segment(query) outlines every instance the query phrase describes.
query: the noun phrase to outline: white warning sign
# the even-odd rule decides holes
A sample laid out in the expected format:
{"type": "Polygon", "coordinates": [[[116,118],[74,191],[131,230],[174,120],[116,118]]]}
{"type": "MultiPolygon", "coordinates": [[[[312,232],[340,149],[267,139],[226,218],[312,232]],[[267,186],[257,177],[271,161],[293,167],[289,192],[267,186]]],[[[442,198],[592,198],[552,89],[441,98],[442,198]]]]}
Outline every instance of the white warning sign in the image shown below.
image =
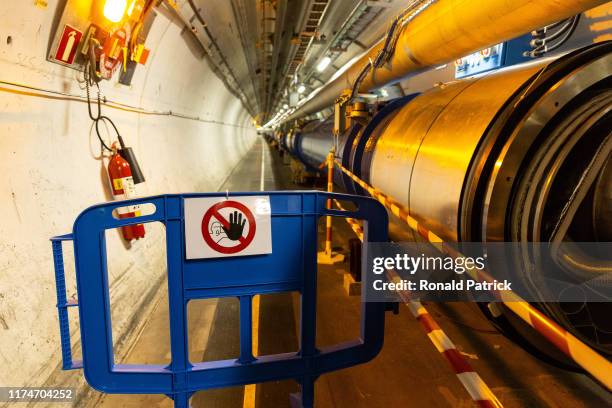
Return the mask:
{"type": "Polygon", "coordinates": [[[241,196],[237,197],[210,197],[186,198],[184,202],[186,259],[196,259],[267,254],[272,253],[271,236],[271,213],[269,196],[241,196]]]}

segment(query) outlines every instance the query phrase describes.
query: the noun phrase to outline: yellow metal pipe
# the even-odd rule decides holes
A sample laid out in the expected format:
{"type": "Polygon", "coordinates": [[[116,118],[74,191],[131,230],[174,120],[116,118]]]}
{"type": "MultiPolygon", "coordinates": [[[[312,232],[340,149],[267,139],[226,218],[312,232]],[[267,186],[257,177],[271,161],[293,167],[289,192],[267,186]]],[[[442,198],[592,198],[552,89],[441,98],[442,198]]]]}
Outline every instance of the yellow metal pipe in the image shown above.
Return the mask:
{"type": "MultiPolygon", "coordinates": [[[[382,67],[372,71],[361,84],[359,91],[364,93],[387,84],[397,81],[411,73],[434,66],[450,62],[464,56],[585,11],[607,2],[606,0],[436,0],[409,22],[399,36],[395,50],[389,62],[382,67]]],[[[355,80],[365,65],[376,57],[383,44],[382,40],[347,69],[323,86],[321,90],[311,97],[286,120],[291,120],[323,109],[331,105],[344,89],[352,87],[355,80]]]]}

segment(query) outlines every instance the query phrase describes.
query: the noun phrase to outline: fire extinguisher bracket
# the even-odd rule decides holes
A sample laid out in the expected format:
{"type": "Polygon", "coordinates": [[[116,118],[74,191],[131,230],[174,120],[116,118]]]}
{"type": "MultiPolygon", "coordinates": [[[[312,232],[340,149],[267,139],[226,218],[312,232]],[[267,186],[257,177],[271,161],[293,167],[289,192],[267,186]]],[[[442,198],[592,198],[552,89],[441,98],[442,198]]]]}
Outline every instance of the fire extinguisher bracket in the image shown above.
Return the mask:
{"type": "Polygon", "coordinates": [[[145,182],[145,178],[140,167],[132,148],[130,147],[123,147],[117,151],[121,157],[127,161],[130,167],[134,184],[139,184],[145,182]]]}

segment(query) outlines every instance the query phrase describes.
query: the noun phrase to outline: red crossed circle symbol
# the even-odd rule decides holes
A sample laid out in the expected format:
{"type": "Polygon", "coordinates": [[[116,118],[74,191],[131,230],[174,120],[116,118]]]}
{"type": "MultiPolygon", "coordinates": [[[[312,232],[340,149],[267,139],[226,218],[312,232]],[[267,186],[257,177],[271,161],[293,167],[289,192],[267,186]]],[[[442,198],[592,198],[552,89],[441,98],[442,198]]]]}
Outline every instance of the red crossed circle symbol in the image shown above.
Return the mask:
{"type": "Polygon", "coordinates": [[[244,250],[252,241],[255,235],[256,229],[255,219],[250,209],[243,204],[235,201],[228,200],[216,204],[208,209],[202,220],[201,227],[202,236],[207,244],[215,251],[225,254],[233,254],[244,250]],[[214,217],[222,224],[224,228],[229,229],[229,223],[219,211],[224,208],[233,208],[243,213],[247,220],[249,229],[246,237],[242,236],[239,239],[240,244],[230,247],[222,246],[213,240],[208,229],[211,218],[214,217]]]}

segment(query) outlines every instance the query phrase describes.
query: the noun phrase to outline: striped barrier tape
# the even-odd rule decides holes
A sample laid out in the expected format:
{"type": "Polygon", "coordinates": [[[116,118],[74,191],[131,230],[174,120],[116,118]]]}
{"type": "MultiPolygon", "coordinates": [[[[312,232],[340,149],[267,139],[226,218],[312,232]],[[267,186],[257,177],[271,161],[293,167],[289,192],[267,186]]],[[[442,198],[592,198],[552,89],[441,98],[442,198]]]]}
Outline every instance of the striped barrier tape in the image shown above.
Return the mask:
{"type": "MultiPolygon", "coordinates": [[[[359,240],[363,242],[363,229],[361,225],[357,220],[350,218],[345,218],[346,221],[351,227],[359,239],[359,240]]],[[[347,211],[337,199],[335,199],[333,200],[337,208],[342,211],[347,211]]]]}
{"type": "MultiPolygon", "coordinates": [[[[504,305],[572,360],[601,383],[610,391],[612,391],[612,363],[556,323],[512,291],[495,292],[504,305]]],[[[371,186],[359,178],[337,161],[334,161],[340,170],[348,176],[411,228],[427,241],[436,245],[438,249],[452,257],[462,257],[462,254],[447,244],[437,235],[420,224],[417,220],[410,216],[408,210],[401,204],[371,186]]],[[[486,271],[476,268],[468,268],[467,272],[472,279],[479,281],[492,281],[491,277],[486,271]]]]}
{"type": "MultiPolygon", "coordinates": [[[[407,298],[405,293],[400,293],[400,296],[413,315],[423,327],[429,339],[449,363],[458,379],[474,401],[479,407],[494,408],[504,407],[491,390],[469,363],[457,349],[455,345],[440,327],[420,301],[407,298]]],[[[393,271],[388,271],[396,275],[391,279],[395,281],[400,281],[399,276],[393,271]]]]}
{"type": "MultiPolygon", "coordinates": [[[[424,329],[429,339],[436,348],[445,358],[450,365],[459,380],[470,396],[478,406],[485,408],[502,408],[503,406],[483,380],[473,369],[469,363],[457,349],[454,344],[437,323],[421,303],[417,300],[410,299],[408,292],[400,291],[399,295],[414,316],[424,329]]],[[[356,219],[345,218],[359,239],[363,242],[363,229],[360,223],[356,219]]],[[[399,276],[393,271],[386,271],[390,276],[391,280],[396,281],[400,280],[399,276]]],[[[334,199],[335,204],[339,210],[346,211],[339,201],[334,199]]]]}

